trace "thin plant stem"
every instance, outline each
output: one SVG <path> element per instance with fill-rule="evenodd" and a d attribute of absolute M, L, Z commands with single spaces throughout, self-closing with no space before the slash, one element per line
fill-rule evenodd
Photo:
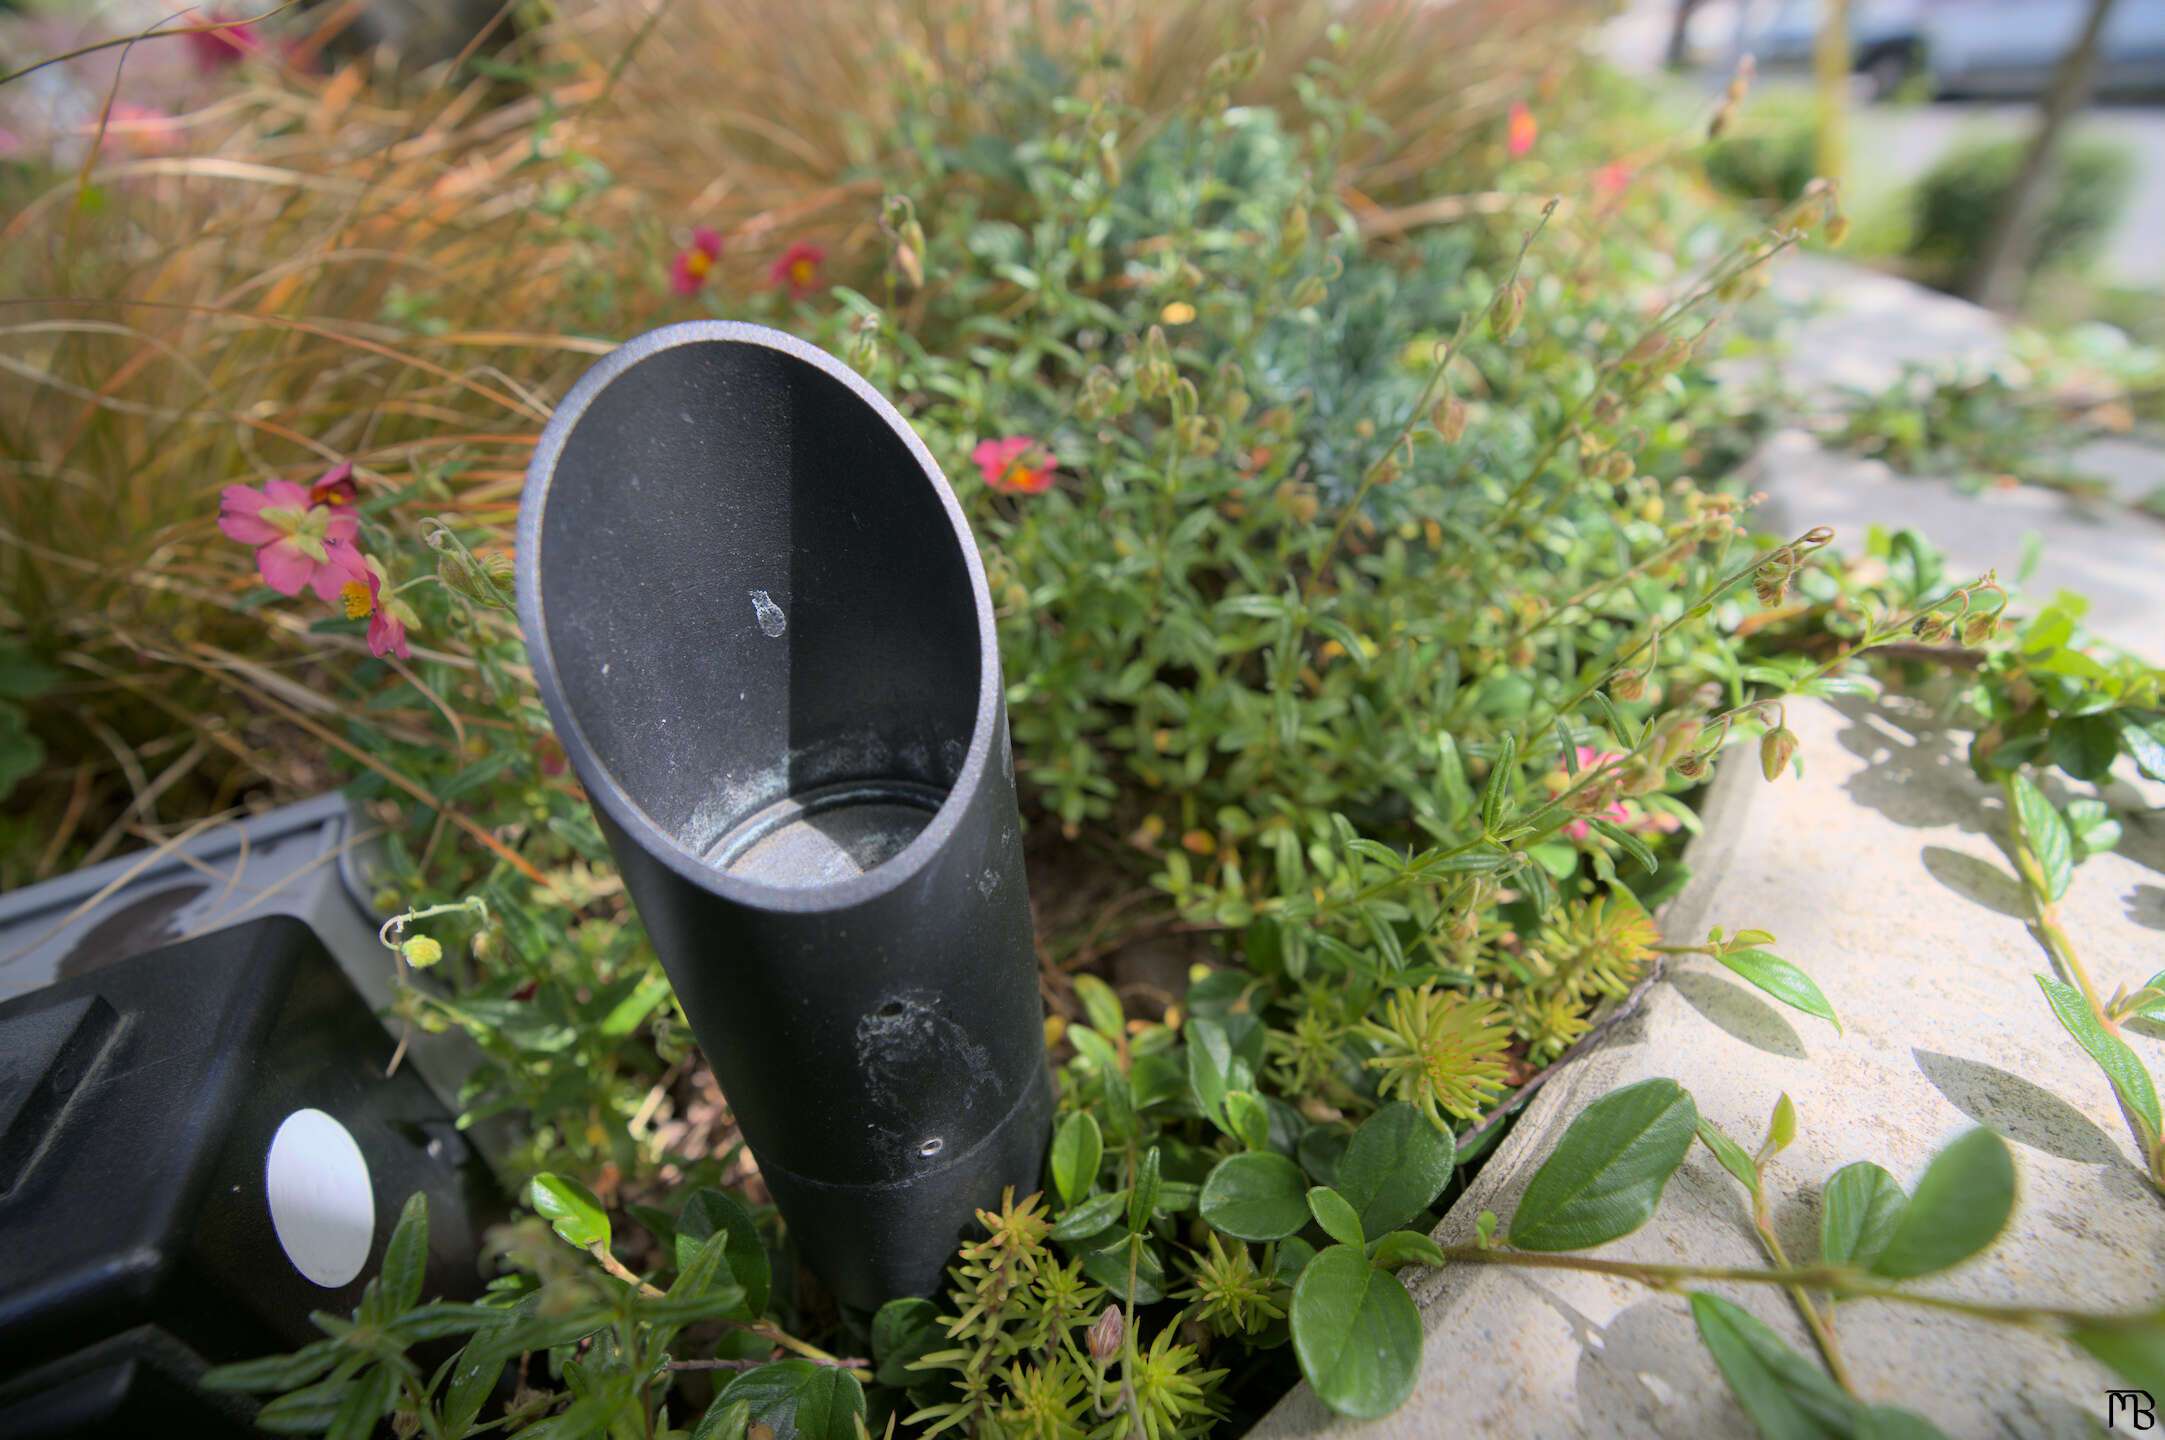
<path fill-rule="evenodd" d="M 2089 1312 L 2042 1306 L 1996 1305 L 1908 1290 L 1876 1278 L 1856 1267 L 1823 1265 L 1784 1269 L 1672 1265 L 1460 1245 L 1439 1247 L 1446 1260 L 1524 1268 L 1566 1270 L 1606 1275 L 1674 1294 L 1688 1281 L 1727 1282 L 1807 1287 L 1844 1300 L 1880 1300 L 1952 1312 L 2054 1334 L 2075 1326 L 2100 1329 L 2138 1329 L 2156 1322 L 2153 1314 Z"/>

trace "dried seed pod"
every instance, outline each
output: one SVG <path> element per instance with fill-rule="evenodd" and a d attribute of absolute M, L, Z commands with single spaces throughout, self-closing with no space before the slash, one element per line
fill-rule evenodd
<path fill-rule="evenodd" d="M 1436 404 L 1431 414 L 1431 421 L 1437 432 L 1446 443 L 1456 444 L 1463 435 L 1467 420 L 1467 410 L 1464 402 L 1455 396 L 1446 396 Z"/>

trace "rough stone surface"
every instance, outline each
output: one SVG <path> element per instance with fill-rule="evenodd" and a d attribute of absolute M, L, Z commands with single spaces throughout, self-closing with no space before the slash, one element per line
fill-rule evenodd
<path fill-rule="evenodd" d="M 2165 1269 L 2165 1206 L 2142 1178 L 2127 1127 L 2103 1078 L 2048 1011 L 2033 978 L 2048 962 L 2026 928 L 2023 895 L 1997 842 L 2005 828 L 1997 793 L 1970 775 L 1957 737 L 1933 729 L 1917 703 L 1791 703 L 1807 771 L 1766 788 L 1747 746 L 1723 760 L 1692 882 L 1662 916 L 1665 934 L 1686 943 L 1714 924 L 1769 928 L 1843 1015 L 1845 1032 L 1775 1004 L 1703 956 L 1682 958 L 1630 1022 L 1546 1087 L 1436 1235 L 1443 1244 L 1469 1243 L 1481 1208 L 1509 1218 L 1525 1185 L 1579 1110 L 1619 1086 L 1651 1076 L 1672 1076 L 1693 1093 L 1702 1114 L 1753 1148 L 1780 1093 L 1790 1094 L 1801 1118 L 1797 1142 L 1769 1167 L 1775 1227 L 1793 1260 L 1815 1257 L 1819 1186 L 1847 1162 L 1876 1159 L 1910 1188 L 1933 1151 L 1975 1124 L 1991 1124 L 2014 1145 L 2022 1193 L 2013 1222 L 1993 1251 L 1919 1288 L 1980 1301 L 2133 1308 L 2152 1300 Z M 1592 1275 L 1468 1265 L 1406 1275 L 1428 1330 L 1417 1390 L 1400 1412 L 1367 1425 L 1330 1416 L 1303 1386 L 1252 1432 L 1261 1440 L 1296 1435 L 1725 1438 L 1753 1433 L 1710 1362 L 1681 1300 Z M 1951 1437 L 2081 1436 L 2102 1417 L 2109 1372 L 2064 1344 L 2031 1333 L 1907 1307 L 1862 1301 L 1842 1307 L 1835 1326 L 1863 1396 L 1923 1413 Z M 2129 791 L 2122 850 L 2083 863 L 2061 910 L 2099 985 L 2138 984 L 2158 967 L 2165 908 L 2165 822 Z M 1649 1226 L 1594 1253 L 1668 1263 L 1762 1265 L 1740 1189 L 1696 1146 Z M 1810 1345 L 1785 1296 L 1762 1286 L 1708 1285 L 1745 1306 L 1806 1352 Z"/>

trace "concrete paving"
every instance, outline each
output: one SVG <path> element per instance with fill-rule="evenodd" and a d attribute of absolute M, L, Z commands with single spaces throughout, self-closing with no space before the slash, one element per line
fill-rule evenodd
<path fill-rule="evenodd" d="M 1661 918 L 1665 934 L 1684 942 L 1715 924 L 1772 929 L 1780 952 L 1812 974 L 1845 1020 L 1844 1033 L 1774 1003 L 1707 959 L 1686 957 L 1610 1041 L 1548 1085 L 1436 1235 L 1442 1244 L 1469 1243 L 1481 1208 L 1509 1219 L 1521 1191 L 1578 1111 L 1618 1087 L 1651 1076 L 1671 1076 L 1692 1092 L 1702 1114 L 1753 1148 L 1780 1093 L 1791 1095 L 1800 1118 L 1798 1141 L 1770 1167 L 1774 1224 L 1792 1258 L 1816 1256 L 1819 1186 L 1841 1165 L 1872 1158 L 1911 1188 L 1931 1153 L 1975 1124 L 1990 1124 L 2014 1145 L 2022 1194 L 2010 1229 L 1985 1257 L 1919 1286 L 1976 1301 L 2134 1308 L 2154 1303 L 2165 1264 L 2165 1205 L 2141 1176 L 2130 1136 L 2103 1077 L 2047 1010 L 2033 977 L 2048 965 L 2025 925 L 2022 895 L 2000 846 L 2005 826 L 1996 793 L 1968 773 L 1960 737 L 1935 729 L 1919 704 L 1791 704 L 1807 772 L 1768 788 L 1749 746 L 1723 759 L 1693 881 Z M 1730 1437 L 1753 1433 L 1698 1340 L 1683 1301 L 1594 1275 L 1463 1266 L 1406 1275 L 1428 1330 L 1417 1391 L 1397 1414 L 1366 1425 L 1330 1416 L 1304 1387 L 1252 1431 L 1257 1440 L 1291 1437 Z M 1842 1307 L 1835 1327 L 1864 1398 L 1921 1413 L 1951 1437 L 2080 1436 L 2102 1420 L 2109 1372 L 2061 1343 L 2030 1333 L 1875 1301 Z M 2157 967 L 2165 918 L 2165 820 L 2131 811 L 2122 850 L 2081 865 L 2062 913 L 2100 984 L 2139 983 Z M 1762 1265 L 1740 1188 L 1697 1146 L 1649 1226 L 1594 1253 L 1663 1263 Z M 1763 1319 L 1807 1354 L 1811 1347 L 1785 1296 L 1761 1286 L 1709 1285 Z"/>

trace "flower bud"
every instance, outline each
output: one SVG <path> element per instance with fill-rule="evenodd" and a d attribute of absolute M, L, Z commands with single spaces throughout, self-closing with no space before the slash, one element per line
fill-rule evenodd
<path fill-rule="evenodd" d="M 419 969 L 425 969 L 439 962 L 444 955 L 440 943 L 428 936 L 418 935 L 403 940 L 399 948 L 401 957 L 409 964 Z"/>
<path fill-rule="evenodd" d="M 1962 626 L 1961 636 L 1963 645 L 1973 647 L 1981 644 L 1992 637 L 1997 628 L 1997 614 L 1979 612 L 1969 617 Z"/>
<path fill-rule="evenodd" d="M 1850 222 L 1846 214 L 1837 211 L 1828 221 L 1823 231 L 1822 237 L 1827 244 L 1838 247 L 1843 244 L 1850 230 Z"/>
<path fill-rule="evenodd" d="M 1706 767 L 1703 757 L 1693 754 L 1684 756 L 1676 761 L 1674 767 L 1677 774 L 1688 779 L 1696 779 L 1703 775 Z"/>
<path fill-rule="evenodd" d="M 1119 1304 L 1109 1304 L 1087 1332 L 1087 1348 L 1092 1359 L 1100 1365 L 1106 1364 L 1120 1353 L 1124 1339 L 1124 1316 Z"/>
<path fill-rule="evenodd" d="M 1490 308 L 1489 317 L 1492 332 L 1498 340 L 1506 340 L 1519 328 L 1526 305 L 1526 293 L 1522 283 L 1515 280 L 1497 294 Z"/>
<path fill-rule="evenodd" d="M 1681 758 L 1696 745 L 1703 731 L 1703 723 L 1695 718 L 1685 718 L 1677 721 L 1663 733 L 1659 754 L 1663 763 L 1676 765 L 1681 770 Z"/>
<path fill-rule="evenodd" d="M 1281 257 L 1289 259 L 1305 247 L 1310 237 L 1310 219 L 1307 205 L 1296 201 L 1286 212 L 1281 224 L 1279 251 Z"/>
<path fill-rule="evenodd" d="M 1762 769 L 1767 780 L 1774 781 L 1787 770 L 1796 753 L 1798 742 L 1796 735 L 1785 726 L 1776 726 L 1763 736 L 1760 749 Z"/>
<path fill-rule="evenodd" d="M 1616 701 L 1630 703 L 1643 699 L 1647 691 L 1646 678 L 1644 671 L 1629 670 L 1618 673 L 1610 683 L 1610 693 Z"/>
<path fill-rule="evenodd" d="M 1320 303 L 1326 296 L 1326 285 L 1320 276 L 1311 275 L 1305 278 L 1295 286 L 1289 298 L 1289 305 L 1295 309 L 1309 308 Z"/>

